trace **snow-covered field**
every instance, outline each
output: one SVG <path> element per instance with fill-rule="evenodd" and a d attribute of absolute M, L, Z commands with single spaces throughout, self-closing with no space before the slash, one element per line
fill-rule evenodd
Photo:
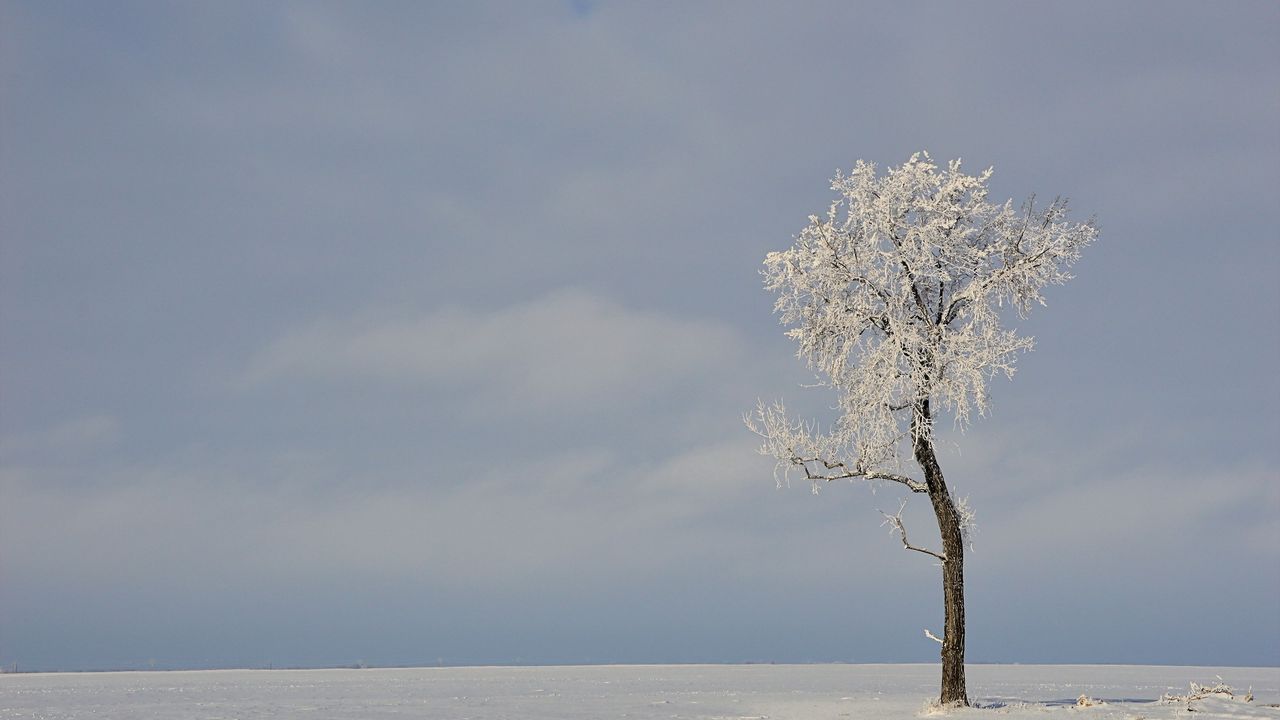
<path fill-rule="evenodd" d="M 931 716 L 926 701 L 936 695 L 939 672 L 937 665 L 715 665 L 444 668 L 344 670 L 258 670 L 0 675 L 0 718 L 202 719 L 303 718 L 358 720 L 395 717 L 452 720 L 700 719 L 704 720 L 865 718 L 885 720 Z M 1280 718 L 1280 677 L 1280 668 L 1201 668 L 1146 666 L 1049 666 L 969 665 L 970 698 L 982 707 L 941 712 L 938 717 L 1036 719 Z M 1184 703 L 1160 703 L 1164 693 L 1186 694 L 1189 683 L 1214 684 L 1219 678 L 1236 690 L 1235 699 L 1222 695 L 1192 702 L 1193 715 Z M 1075 706 L 1081 694 L 1101 703 L 1088 707 Z M 1253 702 L 1243 699 L 1251 686 Z"/>

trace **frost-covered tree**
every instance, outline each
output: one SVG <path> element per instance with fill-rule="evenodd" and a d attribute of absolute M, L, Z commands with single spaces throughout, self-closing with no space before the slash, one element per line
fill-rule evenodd
<path fill-rule="evenodd" d="M 767 254 L 763 272 L 766 288 L 778 294 L 775 310 L 819 381 L 835 393 L 838 416 L 827 428 L 791 417 L 781 403 L 759 406 L 747 424 L 764 439 L 760 452 L 776 458 L 782 478 L 801 473 L 814 484 L 852 478 L 896 484 L 930 499 L 941 535 L 941 548 L 936 551 L 911 544 L 900 512 L 885 517 L 907 548 L 936 558 L 942 568 L 945 621 L 941 644 L 942 674 L 941 703 L 967 705 L 964 665 L 964 551 L 973 516 L 966 503 L 950 493 L 935 452 L 935 422 L 946 413 L 960 429 L 989 410 L 987 381 L 997 375 L 1013 376 L 1016 357 L 1032 346 L 1032 340 L 1002 326 L 1002 308 L 1011 307 L 1021 318 L 1043 301 L 1042 288 L 1069 280 L 1068 268 L 1097 234 L 1093 223 L 1068 223 L 1065 199 L 1038 208 L 1033 197 L 1020 206 L 987 202 L 989 169 L 975 176 L 963 173 L 958 159 L 939 169 L 924 152 L 878 176 L 875 165 L 859 161 L 848 175 L 837 173 L 831 186 L 837 195 L 825 217 L 812 216 L 789 250 Z"/>

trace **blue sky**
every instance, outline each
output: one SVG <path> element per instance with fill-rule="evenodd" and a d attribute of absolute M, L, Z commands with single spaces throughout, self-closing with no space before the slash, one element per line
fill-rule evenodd
<path fill-rule="evenodd" d="M 938 650 L 920 631 L 942 625 L 938 569 L 894 543 L 875 509 L 897 507 L 892 487 L 779 488 L 740 418 L 762 396 L 822 413 L 827 399 L 798 387 L 809 379 L 775 321 L 757 269 L 829 202 L 827 179 L 859 158 L 896 165 L 918 149 L 994 171 L 993 197 L 1071 196 L 1078 217 L 1097 216 L 1102 238 L 1021 329 L 1038 339 L 1015 380 L 994 385 L 994 416 L 947 440 L 943 469 L 979 515 L 968 571 L 970 661 L 1280 664 L 1279 362 L 1280 10 L 1273 3 L 454 3 L 52 3 L 7 1 L 0 11 L 0 664 L 49 669 L 350 664 L 813 661 L 932 661 Z M 907 511 L 921 531 L 930 520 L 919 502 Z"/>

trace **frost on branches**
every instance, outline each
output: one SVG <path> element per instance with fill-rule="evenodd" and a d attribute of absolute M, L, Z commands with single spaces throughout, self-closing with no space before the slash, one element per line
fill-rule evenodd
<path fill-rule="evenodd" d="M 764 439 L 760 452 L 775 457 L 781 480 L 801 471 L 814 485 L 848 477 L 893 482 L 929 497 L 936 516 L 942 546 L 938 551 L 911 544 L 900 511 L 885 518 L 906 549 L 936 557 L 942 566 L 945 628 L 941 642 L 943 704 L 965 705 L 963 556 L 974 516 L 965 499 L 951 496 L 933 448 L 936 412 L 950 413 L 959 428 L 988 411 L 987 380 L 997 375 L 1012 377 L 1018 355 L 1031 347 L 1033 340 L 1001 326 L 1001 309 L 1010 305 L 1021 318 L 1043 301 L 1042 288 L 1069 280 L 1068 269 L 1097 234 L 1093 223 L 1069 223 L 1065 199 L 1038 208 L 1033 197 L 1018 208 L 987 202 L 989 169 L 975 176 L 963 173 L 958 159 L 940 170 L 923 152 L 879 176 L 874 165 L 859 161 L 848 175 L 837 174 L 831 185 L 837 196 L 824 217 L 812 216 L 792 247 L 765 258 L 765 286 L 778 295 L 775 309 L 819 381 L 836 393 L 838 417 L 825 431 L 812 422 L 790 417 L 782 404 L 760 405 L 746 424 Z"/>
<path fill-rule="evenodd" d="M 1068 268 L 1097 234 L 1093 223 L 1068 223 L 1065 199 L 1038 208 L 1033 197 L 1020 206 L 987 202 L 990 168 L 975 176 L 963 173 L 958 159 L 941 169 L 923 152 L 878 177 L 875 164 L 859 161 L 848 175 L 837 174 L 830 187 L 839 195 L 824 217 L 812 216 L 791 249 L 767 254 L 764 272 L 766 289 L 778 293 L 775 310 L 799 346 L 798 354 L 837 395 L 839 418 L 821 433 L 814 423 L 789 417 L 783 404 L 760 405 L 747 424 L 763 438 L 762 452 L 776 458 L 787 477 L 800 470 L 813 483 L 853 477 L 898 482 L 915 492 L 927 492 L 925 484 L 902 473 L 904 454 L 909 458 L 913 439 L 932 440 L 933 416 L 922 416 L 927 404 L 950 412 L 959 427 L 988 411 L 987 379 L 998 374 L 1012 377 L 1018 353 L 1031 348 L 1033 340 L 1001 326 L 1000 309 L 1009 304 L 1024 318 L 1034 304 L 1043 304 L 1042 288 L 1069 280 Z"/>

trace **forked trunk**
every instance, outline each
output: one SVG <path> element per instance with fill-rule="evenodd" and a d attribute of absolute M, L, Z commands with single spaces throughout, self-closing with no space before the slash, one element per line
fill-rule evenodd
<path fill-rule="evenodd" d="M 964 664 L 965 642 L 964 587 L 963 569 L 964 561 L 964 546 L 959 515 L 946 484 L 929 435 L 918 431 L 914 439 L 914 455 L 923 472 L 940 531 L 944 560 L 942 564 L 944 604 L 944 630 L 941 652 L 942 676 L 940 702 L 968 706 Z M 919 409 L 924 423 L 931 422 L 928 400 Z"/>

